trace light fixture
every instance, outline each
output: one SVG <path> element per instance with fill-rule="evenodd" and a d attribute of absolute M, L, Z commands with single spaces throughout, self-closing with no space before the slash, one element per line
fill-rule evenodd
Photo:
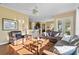
<path fill-rule="evenodd" d="M 35 16 L 39 16 L 39 10 L 37 6 L 35 6 L 32 11 L 33 15 Z"/>

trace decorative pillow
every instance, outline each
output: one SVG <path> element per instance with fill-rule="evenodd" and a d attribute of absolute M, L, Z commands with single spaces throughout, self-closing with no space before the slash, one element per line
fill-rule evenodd
<path fill-rule="evenodd" d="M 64 35 L 64 37 L 60 40 L 63 40 L 69 42 L 71 38 L 71 35 Z"/>
<path fill-rule="evenodd" d="M 76 35 L 71 36 L 71 39 L 69 41 L 70 43 L 74 41 L 79 39 L 79 37 Z"/>
<path fill-rule="evenodd" d="M 16 34 L 16 38 L 18 39 L 22 38 L 22 35 L 20 34 Z"/>
<path fill-rule="evenodd" d="M 63 33 L 61 33 L 60 32 L 59 37 L 63 37 Z"/>
<path fill-rule="evenodd" d="M 77 39 L 73 41 L 72 40 L 71 44 L 77 46 L 79 46 L 79 39 Z"/>

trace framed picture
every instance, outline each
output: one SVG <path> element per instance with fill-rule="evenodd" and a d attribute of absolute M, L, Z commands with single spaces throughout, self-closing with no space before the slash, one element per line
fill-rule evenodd
<path fill-rule="evenodd" d="M 17 30 L 18 29 L 17 25 L 18 27 L 18 22 L 15 20 L 4 18 L 2 18 L 2 30 Z"/>

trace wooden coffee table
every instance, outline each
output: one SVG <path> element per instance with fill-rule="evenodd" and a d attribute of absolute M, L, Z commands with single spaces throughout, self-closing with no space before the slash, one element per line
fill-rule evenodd
<path fill-rule="evenodd" d="M 31 48 L 37 49 L 36 50 L 37 54 L 41 54 L 43 49 L 45 48 L 45 45 L 46 47 L 49 42 L 49 40 L 47 39 L 43 39 L 39 40 L 35 39 L 30 39 L 32 40 L 25 40 L 27 41 L 23 44 L 22 44 L 15 46 L 11 44 L 9 44 L 9 52 L 12 56 L 13 53 L 13 55 L 17 54 L 20 55 L 18 54 L 23 55 L 32 55 L 35 54 L 31 51 L 32 49 Z M 34 46 L 38 47 L 36 48 L 32 46 Z M 28 49 L 26 48 L 28 46 Z M 27 46 L 25 47 L 23 46 Z M 30 45 L 31 45 L 31 46 L 30 47 Z"/>
<path fill-rule="evenodd" d="M 33 53 L 28 50 L 22 47 L 24 46 L 22 45 L 13 46 L 12 44 L 9 44 L 9 54 L 12 55 L 33 55 Z"/>
<path fill-rule="evenodd" d="M 40 39 L 42 40 L 37 40 L 32 43 L 31 42 L 31 46 L 32 50 L 35 50 L 36 48 L 36 53 L 39 54 L 41 54 L 43 49 L 44 49 L 44 48 L 49 42 L 48 38 L 47 40 L 45 39 Z"/>

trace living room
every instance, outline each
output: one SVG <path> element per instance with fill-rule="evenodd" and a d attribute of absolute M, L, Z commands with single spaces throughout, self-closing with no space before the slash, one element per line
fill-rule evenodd
<path fill-rule="evenodd" d="M 79 46 L 79 39 L 78 35 L 79 29 L 78 23 L 79 19 L 79 7 L 78 9 L 79 4 L 75 3 L 18 3 L 20 4 L 14 3 L 1 3 L 0 6 L 0 54 L 3 55 L 77 55 L 79 54 L 78 50 L 79 52 L 78 44 Z M 6 48 L 6 52 L 5 50 Z"/>

